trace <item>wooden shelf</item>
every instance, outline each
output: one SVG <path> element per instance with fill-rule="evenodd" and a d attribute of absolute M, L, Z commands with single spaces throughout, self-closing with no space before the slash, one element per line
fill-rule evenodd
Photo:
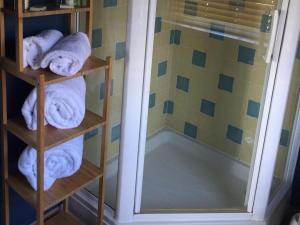
<path fill-rule="evenodd" d="M 80 135 L 84 134 L 98 127 L 99 127 L 105 123 L 105 119 L 96 114 L 92 112 L 87 110 L 84 119 L 81 124 L 77 127 L 72 129 L 58 129 L 48 124 L 45 128 L 45 150 L 54 147 Z M 29 131 L 23 118 L 23 117 L 13 119 L 9 119 L 7 124 L 7 128 L 10 132 L 29 145 L 37 149 L 37 131 Z"/>
<path fill-rule="evenodd" d="M 61 76 L 56 74 L 52 72 L 48 69 L 43 70 L 43 69 L 36 70 L 32 70 L 30 67 L 25 68 L 23 72 L 20 72 L 15 62 L 5 57 L 1 57 L 0 62 L 0 67 L 4 70 L 10 74 L 19 78 L 33 85 L 36 85 L 38 81 L 38 77 L 42 74 L 46 75 L 45 76 L 45 85 L 59 82 L 81 76 L 91 74 L 91 73 L 104 68 L 108 68 L 108 64 L 107 61 L 98 58 L 93 56 L 90 56 L 85 63 L 83 67 L 79 72 L 72 76 Z"/>
<path fill-rule="evenodd" d="M 81 223 L 73 216 L 65 212 L 61 211 L 61 212 L 51 218 L 45 222 L 45 225 L 81 225 Z"/>
<path fill-rule="evenodd" d="M 46 210 L 60 202 L 88 184 L 95 179 L 103 176 L 103 174 L 98 167 L 95 166 L 91 163 L 86 160 L 83 160 L 80 170 L 75 174 L 73 176 L 57 180 L 54 184 L 49 190 L 44 192 L 44 209 Z M 9 175 L 7 182 L 9 186 L 13 189 L 25 200 L 34 207 L 36 207 L 37 199 L 37 193 L 29 184 L 25 177 L 18 173 L 14 175 Z"/>
<path fill-rule="evenodd" d="M 70 9 L 63 9 L 55 7 L 48 7 L 46 11 L 43 11 L 35 12 L 27 10 L 22 13 L 23 14 L 18 14 L 14 9 L 8 8 L 4 8 L 2 9 L 5 14 L 5 15 L 14 16 L 21 18 L 31 17 L 46 16 L 54 15 L 69 14 L 84 12 L 86 12 L 90 11 L 89 7 L 77 7 Z"/>
<path fill-rule="evenodd" d="M 103 171 L 105 172 L 107 152 L 109 128 L 107 124 L 109 120 L 110 97 L 112 74 L 112 56 L 107 56 L 105 60 L 92 56 L 88 58 L 80 71 L 72 76 L 61 76 L 54 73 L 47 69 L 33 70 L 30 68 L 23 68 L 23 56 L 24 18 L 29 17 L 36 17 L 56 15 L 65 15 L 67 22 L 67 29 L 69 34 L 75 31 L 74 17 L 75 13 L 84 12 L 85 22 L 85 32 L 91 42 L 93 27 L 92 21 L 93 15 L 93 0 L 86 0 L 86 6 L 70 9 L 60 9 L 49 5 L 46 11 L 37 12 L 23 11 L 23 0 L 14 0 L 14 8 L 4 8 L 4 0 L 0 0 L 0 16 L 3 23 L 0 22 L 0 44 L 0 72 L 2 84 L 1 87 L 1 101 L 3 105 L 1 115 L 1 132 L 3 132 L 1 143 L 2 148 L 0 153 L 3 164 L 2 178 L 3 221 L 3 225 L 9 225 L 10 204 L 9 203 L 9 188 L 13 189 L 36 209 L 36 225 L 80 225 L 80 222 L 68 214 L 68 197 L 94 180 L 98 178 L 99 187 L 102 191 L 99 192 L 98 219 L 97 225 L 103 225 L 104 199 L 104 194 L 105 179 Z M 44 108 L 45 101 L 44 101 L 46 85 L 60 82 L 82 76 L 92 74 L 100 69 L 104 69 L 104 74 L 100 73 L 99 75 L 105 75 L 104 80 L 105 87 L 102 113 L 103 117 L 89 111 L 87 111 L 84 119 L 78 127 L 73 129 L 58 129 L 49 125 L 44 127 L 39 126 L 38 131 L 30 131 L 27 127 L 23 118 L 11 118 L 7 120 L 7 75 L 11 75 L 28 83 L 34 86 L 38 86 L 38 94 L 41 98 L 38 105 L 40 109 Z M 44 151 L 102 126 L 101 145 L 97 146 L 99 149 L 99 155 L 100 169 L 84 159 L 80 169 L 74 176 L 57 180 L 51 188 L 47 191 L 43 191 L 43 179 L 41 179 L 44 173 L 43 163 L 39 163 L 37 170 L 37 180 L 39 188 L 36 192 L 21 173 L 13 174 L 9 174 L 8 166 L 9 158 L 8 160 L 9 151 L 7 141 L 7 132 L 10 132 L 23 141 L 37 150 L 37 162 L 43 162 Z M 5 56 L 5 15 L 14 17 L 15 21 L 15 34 L 16 44 L 15 53 L 16 57 L 15 62 Z M 45 221 L 45 210 L 52 207 L 62 201 L 64 207 L 64 211 Z M 43 110 L 38 110 L 38 120 L 43 122 Z"/>

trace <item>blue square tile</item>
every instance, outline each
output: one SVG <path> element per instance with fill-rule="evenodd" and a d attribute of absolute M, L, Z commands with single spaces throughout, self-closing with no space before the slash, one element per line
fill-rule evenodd
<path fill-rule="evenodd" d="M 258 102 L 254 102 L 256 101 L 249 100 L 248 103 L 247 111 L 247 115 L 251 116 L 252 117 L 258 118 L 259 114 L 260 107 L 260 103 Z"/>
<path fill-rule="evenodd" d="M 181 31 L 177 30 L 171 30 L 170 33 L 170 44 L 173 44 L 180 45 L 181 35 Z"/>
<path fill-rule="evenodd" d="M 113 127 L 112 126 L 111 133 L 111 142 L 113 142 L 119 139 L 120 138 L 121 128 L 120 124 L 117 125 Z"/>
<path fill-rule="evenodd" d="M 227 130 L 227 136 L 226 134 L 227 139 L 228 139 L 238 144 L 241 144 L 242 142 L 243 132 L 244 131 L 240 129 L 231 125 L 228 125 Z"/>
<path fill-rule="evenodd" d="M 89 132 L 84 135 L 84 140 L 88 140 L 97 135 L 98 133 L 98 129 L 95 129 Z"/>
<path fill-rule="evenodd" d="M 156 95 L 157 94 L 153 93 L 151 95 L 150 93 L 149 100 L 149 108 L 153 108 L 155 105 L 156 99 Z"/>
<path fill-rule="evenodd" d="M 182 76 L 177 76 L 177 79 L 176 88 L 186 92 L 190 91 L 189 90 L 189 79 Z"/>
<path fill-rule="evenodd" d="M 224 27 L 224 25 L 216 24 L 211 24 L 211 27 L 210 28 L 211 32 L 209 33 L 209 37 L 214 38 L 220 40 L 224 40 L 225 25 Z"/>
<path fill-rule="evenodd" d="M 207 53 L 196 50 L 193 50 L 192 63 L 193 64 L 200 67 L 205 67 L 206 59 L 206 54 Z"/>
<path fill-rule="evenodd" d="M 103 2 L 103 6 L 106 7 L 116 7 L 117 5 L 117 0 L 104 0 Z"/>
<path fill-rule="evenodd" d="M 167 62 L 169 61 L 162 61 L 164 62 L 160 62 L 158 65 L 158 76 L 161 76 L 166 74 L 167 72 Z"/>
<path fill-rule="evenodd" d="M 184 134 L 188 136 L 193 138 L 197 138 L 197 126 L 194 125 L 190 123 L 186 122 L 185 123 L 184 130 Z"/>
<path fill-rule="evenodd" d="M 156 17 L 155 24 L 155 33 L 157 33 L 161 32 L 162 21 L 162 17 Z"/>
<path fill-rule="evenodd" d="M 239 46 L 238 58 L 238 62 L 241 62 L 247 64 L 252 65 L 254 64 L 255 52 L 256 50 L 254 49 L 242 46 Z"/>
<path fill-rule="evenodd" d="M 298 44 L 296 56 L 297 59 L 300 59 L 300 42 L 298 42 Z"/>
<path fill-rule="evenodd" d="M 232 92 L 233 90 L 234 78 L 223 74 L 220 74 L 219 77 L 218 88 L 222 90 L 229 91 L 227 92 Z"/>
<path fill-rule="evenodd" d="M 104 98 L 105 90 L 105 86 L 103 82 L 101 82 L 100 85 L 100 100 L 103 100 Z M 111 85 L 110 96 L 113 96 L 114 86 L 114 80 L 111 80 Z"/>
<path fill-rule="evenodd" d="M 289 143 L 289 131 L 284 129 L 282 129 L 280 140 L 280 145 L 285 146 L 287 147 Z"/>
<path fill-rule="evenodd" d="M 125 42 L 120 42 L 116 43 L 116 48 L 115 59 L 118 60 L 124 58 L 125 58 L 125 49 L 126 45 Z"/>
<path fill-rule="evenodd" d="M 270 32 L 271 22 L 272 24 L 272 16 L 264 14 L 263 14 L 261 18 L 261 24 L 260 28 L 261 32 Z"/>
<path fill-rule="evenodd" d="M 198 6 L 197 2 L 192 1 L 188 0 L 185 0 L 184 7 L 184 14 L 195 16 L 197 15 L 197 12 Z"/>
<path fill-rule="evenodd" d="M 97 48 L 102 46 L 102 29 L 94 29 L 92 32 L 92 48 Z"/>
<path fill-rule="evenodd" d="M 200 111 L 205 114 L 212 117 L 214 116 L 215 108 L 215 103 L 204 99 L 202 99 L 201 102 Z"/>
<path fill-rule="evenodd" d="M 169 100 L 168 100 L 164 102 L 164 106 L 163 111 L 164 114 L 173 114 L 174 108 L 174 102 Z"/>

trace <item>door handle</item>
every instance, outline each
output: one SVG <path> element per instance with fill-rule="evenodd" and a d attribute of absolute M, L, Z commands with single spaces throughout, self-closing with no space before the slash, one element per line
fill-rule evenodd
<path fill-rule="evenodd" d="M 275 10 L 273 16 L 273 20 L 272 24 L 271 33 L 269 44 L 267 49 L 266 54 L 264 57 L 264 59 L 266 63 L 270 63 L 271 61 L 273 51 L 276 39 L 276 35 L 279 21 L 279 11 L 277 10 Z"/>

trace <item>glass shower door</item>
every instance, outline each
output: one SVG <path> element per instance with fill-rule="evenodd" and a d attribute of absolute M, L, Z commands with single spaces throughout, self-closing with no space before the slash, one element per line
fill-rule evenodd
<path fill-rule="evenodd" d="M 290 159 L 292 152 L 294 151 L 293 147 L 293 139 L 298 138 L 295 135 L 296 129 L 295 125 L 296 125 L 295 121 L 299 112 L 298 113 L 299 105 L 299 94 L 300 88 L 299 90 L 300 82 L 300 38 L 299 38 L 297 51 L 294 62 L 292 78 L 291 84 L 289 92 L 285 114 L 284 120 L 281 132 L 281 136 L 277 152 L 277 156 L 274 173 L 273 172 L 273 177 L 271 191 L 269 198 L 270 203 L 274 197 L 279 190 L 281 186 L 287 183 L 289 169 Z"/>
<path fill-rule="evenodd" d="M 122 102 L 123 94 L 123 87 L 125 60 L 126 28 L 127 24 L 128 0 L 99 0 L 94 2 L 92 41 L 92 55 L 105 59 L 108 56 L 112 56 L 113 61 L 112 72 L 111 94 L 110 101 L 110 113 L 109 118 L 110 130 L 109 134 L 107 164 L 106 183 L 105 204 L 115 210 L 116 208 L 117 183 L 119 150 Z M 86 76 L 87 91 L 86 98 L 86 107 L 90 110 L 98 114 L 102 112 L 104 92 L 104 75 L 100 76 Z M 101 143 L 101 129 L 95 129 L 85 135 L 84 140 L 85 153 L 84 157 L 88 159 L 99 166 L 99 156 L 100 152 L 96 151 Z M 98 181 L 92 183 L 86 188 L 90 193 L 95 196 L 95 201 L 97 201 L 98 193 L 99 189 L 98 185 Z M 85 25 L 84 16 L 79 19 L 79 30 L 83 29 Z M 102 70 L 97 73 L 103 73 Z"/>
<path fill-rule="evenodd" d="M 251 1 L 233 0 L 157 0 L 155 20 L 151 80 L 144 91 L 147 95 L 148 108 L 143 110 L 147 118 L 147 138 L 145 150 L 144 169 L 141 202 L 141 212 L 192 212 L 215 211 L 238 212 L 247 210 L 248 182 L 256 153 L 256 146 L 269 76 L 270 64 L 278 19 L 277 9 L 281 7 L 279 2 L 271 0 L 255 0 Z"/>

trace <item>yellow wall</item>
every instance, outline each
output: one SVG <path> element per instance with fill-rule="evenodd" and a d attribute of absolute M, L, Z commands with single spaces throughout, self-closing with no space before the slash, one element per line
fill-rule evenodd
<path fill-rule="evenodd" d="M 185 121 L 197 126 L 197 140 L 210 145 L 240 160 L 249 164 L 251 159 L 257 124 L 257 118 L 247 114 L 249 100 L 261 103 L 262 101 L 264 80 L 266 79 L 266 66 L 262 57 L 265 53 L 265 48 L 226 38 L 222 40 L 211 37 L 209 33 L 201 32 L 162 22 L 160 30 L 156 28 L 152 67 L 151 88 L 151 94 L 155 92 L 155 105 L 149 109 L 148 128 L 148 136 L 152 135 L 162 128 L 167 126 L 184 133 Z M 119 141 L 118 126 L 121 120 L 121 115 L 124 69 L 124 58 L 122 54 L 122 45 L 117 43 L 125 43 L 126 37 L 127 9 L 128 5 L 127 0 L 102 0 L 95 1 L 93 31 L 93 55 L 104 58 L 108 55 L 113 56 L 113 90 L 111 99 L 109 155 L 109 159 L 115 158 L 119 151 Z M 102 102 L 100 98 L 100 87 L 104 77 L 95 75 L 86 77 L 87 87 L 87 108 L 99 113 L 101 112 Z M 98 154 L 94 149 L 100 145 L 100 135 L 93 131 L 86 135 L 85 147 L 92 151 L 85 151 L 87 157 L 98 162 Z M 255 49 L 254 65 L 238 62 L 239 45 Z M 231 92 L 218 88 L 220 72 L 233 78 L 233 88 Z M 163 22 L 168 15 L 171 0 L 158 0 L 157 17 L 161 17 Z M 227 138 L 228 124 L 242 130 L 242 136 L 241 145 Z M 205 67 L 200 67 L 192 63 L 193 50 L 198 50 L 206 53 Z M 215 109 L 213 117 L 200 111 L 200 107 L 202 98 L 215 103 Z M 282 174 L 282 169 L 287 153 L 286 146 L 280 144 L 278 164 L 275 174 Z M 185 92 L 176 88 L 176 80 L 178 75 L 183 76 L 189 79 L 189 91 Z M 297 97 L 297 85 L 293 85 L 292 98 L 289 102 L 287 115 L 292 115 Z M 177 30 L 181 32 L 179 45 L 170 43 L 171 30 Z M 173 113 L 164 113 L 164 103 L 169 100 L 174 101 Z M 167 60 L 166 74 L 158 76 L 158 64 Z M 284 128 L 291 134 L 293 116 L 286 117 Z M 300 62 L 297 58 L 294 74 L 300 74 Z M 81 23 L 81 29 L 85 26 L 83 17 Z"/>
<path fill-rule="evenodd" d="M 148 137 L 160 129 L 166 126 L 173 128 L 178 131 L 184 133 L 185 127 L 185 123 L 187 122 L 197 127 L 197 134 L 196 139 L 202 142 L 212 146 L 240 160 L 249 164 L 251 159 L 257 124 L 257 118 L 247 114 L 248 105 L 248 101 L 251 100 L 259 104 L 261 101 L 265 76 L 266 65 L 262 58 L 266 48 L 227 38 L 222 39 L 210 37 L 209 33 L 202 32 L 176 25 L 171 25 L 167 22 L 163 22 L 161 32 L 155 32 L 155 39 L 152 72 L 151 87 L 151 93 L 155 93 L 155 106 L 149 108 L 148 133 Z M 254 65 L 238 62 L 239 46 L 247 47 L 255 50 Z M 227 134 L 228 124 L 242 130 L 242 134 L 241 145 L 227 138 Z M 232 92 L 218 88 L 219 84 L 220 74 L 225 74 L 234 79 Z M 210 116 L 200 111 L 202 99 L 207 100 L 214 103 L 214 115 Z M 193 51 L 196 50 L 206 54 L 205 67 L 193 64 Z M 188 92 L 176 88 L 178 75 L 182 76 L 189 79 L 189 88 Z M 167 1 L 158 1 L 158 8 L 157 17 L 162 17 L 162 22 L 167 16 Z M 163 61 L 168 61 L 167 72 L 164 76 L 157 76 L 159 63 Z M 173 113 L 163 114 L 164 102 L 168 100 L 172 101 L 174 105 Z M 180 32 L 180 43 L 170 43 L 171 30 L 176 30 Z"/>
<path fill-rule="evenodd" d="M 124 61 L 126 34 L 128 4 L 127 0 L 99 0 L 94 2 L 93 34 L 92 49 L 92 55 L 105 59 L 106 56 L 112 56 L 113 60 L 113 81 L 111 97 L 110 118 L 110 126 L 108 152 L 108 160 L 112 159 L 118 156 L 119 151 L 120 127 L 122 102 L 124 70 Z M 104 73 L 105 72 L 101 71 L 102 76 L 96 75 L 86 76 L 87 91 L 86 104 L 87 108 L 97 113 L 101 114 L 103 101 L 101 97 L 102 96 Z M 101 132 L 95 130 L 85 135 L 85 156 L 96 163 L 99 163 L 99 152 L 95 150 L 99 148 L 100 144 Z M 81 17 L 80 23 L 80 27 L 83 31 L 85 22 L 84 17 Z"/>
<path fill-rule="evenodd" d="M 149 101 L 148 137 L 165 127 L 170 127 L 199 141 L 209 145 L 249 165 L 252 157 L 257 129 L 259 115 L 258 114 L 263 105 L 264 89 L 265 81 L 268 77 L 268 69 L 263 57 L 266 51 L 265 44 L 268 33 L 261 33 L 261 43 L 256 45 L 233 39 L 211 36 L 209 32 L 203 32 L 177 25 L 172 25 L 165 20 L 168 16 L 170 9 L 169 1 L 158 0 L 157 21 L 162 20 L 160 32 L 156 27 L 151 82 Z M 283 128 L 291 133 L 293 116 L 291 112 L 295 109 L 298 90 L 296 85 L 291 87 L 294 97 L 289 103 L 287 116 Z M 280 145 L 278 164 L 276 171 L 277 176 L 281 173 L 287 153 L 287 146 Z M 201 60 L 195 63 L 192 58 L 194 50 L 206 53 L 205 66 L 201 66 Z M 233 81 L 232 89 L 228 91 L 226 84 L 220 87 L 220 74 L 224 74 Z M 188 91 L 177 88 L 178 83 L 177 79 L 178 75 L 188 79 Z M 201 110 L 202 99 L 208 101 L 214 105 L 213 116 L 211 111 Z M 172 113 L 164 113 L 164 104 L 167 100 L 174 103 Z M 159 77 L 159 63 L 167 61 L 167 72 Z M 172 42 L 172 30 L 176 30 L 180 35 L 176 43 Z M 194 127 L 186 127 L 186 123 L 190 124 Z M 251 54 L 255 55 L 251 63 Z M 154 93 L 156 98 L 151 97 Z"/>

